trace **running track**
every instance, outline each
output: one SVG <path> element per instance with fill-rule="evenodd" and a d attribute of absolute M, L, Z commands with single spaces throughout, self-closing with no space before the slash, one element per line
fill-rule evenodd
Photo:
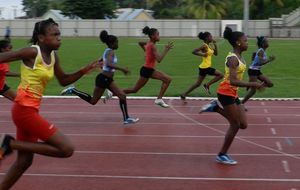
<path fill-rule="evenodd" d="M 172 107 L 167 109 L 161 108 L 153 104 L 153 100 L 128 100 L 129 114 L 141 118 L 137 124 L 123 126 L 121 122 L 121 114 L 117 100 L 113 99 L 106 104 L 99 103 L 95 106 L 90 105 L 78 99 L 66 99 L 52 98 L 43 100 L 41 114 L 54 123 L 72 140 L 76 147 L 76 151 L 71 158 L 63 159 L 53 158 L 36 155 L 32 166 L 12 189 L 17 190 L 29 189 L 34 190 L 168 190 L 300 190 L 300 101 L 251 101 L 247 104 L 249 125 L 248 129 L 240 131 L 230 150 L 230 155 L 239 162 L 237 166 L 228 166 L 217 164 L 214 160 L 216 154 L 220 148 L 224 138 L 224 133 L 228 127 L 226 120 L 216 113 L 197 114 L 199 108 L 209 101 L 189 100 L 188 104 L 184 105 L 178 100 L 166 100 Z M 10 110 L 12 103 L 5 99 L 0 97 L 0 127 L 1 133 L 10 133 L 14 135 L 15 129 L 10 116 Z M 2 161 L 0 173 L 0 181 L 11 164 L 15 159 L 16 153 Z"/>

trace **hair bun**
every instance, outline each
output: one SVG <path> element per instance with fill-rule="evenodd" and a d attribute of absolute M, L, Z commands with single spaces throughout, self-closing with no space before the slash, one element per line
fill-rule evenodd
<path fill-rule="evenodd" d="M 201 32 L 198 34 L 198 38 L 202 40 L 204 40 L 204 34 L 205 33 Z"/>
<path fill-rule="evenodd" d="M 107 43 L 109 38 L 108 32 L 106 30 L 102 30 L 100 33 L 100 36 L 99 36 L 101 40 L 103 43 Z"/>
<path fill-rule="evenodd" d="M 223 34 L 223 36 L 224 38 L 229 40 L 231 37 L 233 32 L 231 28 L 227 27 L 226 26 Z"/>
<path fill-rule="evenodd" d="M 145 26 L 142 31 L 144 34 L 148 35 L 150 30 L 151 29 L 147 26 Z"/>

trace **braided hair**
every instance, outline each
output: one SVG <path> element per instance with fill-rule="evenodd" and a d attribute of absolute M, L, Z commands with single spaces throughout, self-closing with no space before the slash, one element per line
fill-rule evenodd
<path fill-rule="evenodd" d="M 35 23 L 35 24 L 32 36 L 30 42 L 35 45 L 36 43 L 37 45 L 38 39 L 38 35 L 43 34 L 41 35 L 45 35 L 46 33 L 46 31 L 48 27 L 53 25 L 58 26 L 58 25 L 52 18 L 48 18 L 50 19 L 40 21 Z"/>

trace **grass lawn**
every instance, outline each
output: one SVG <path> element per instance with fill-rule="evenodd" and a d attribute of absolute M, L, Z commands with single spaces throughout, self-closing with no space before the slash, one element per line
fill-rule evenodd
<path fill-rule="evenodd" d="M 267 51 L 268 55 L 276 55 L 276 60 L 264 66 L 262 72 L 273 81 L 275 87 L 256 94 L 255 97 L 299 97 L 300 93 L 300 89 L 297 84 L 300 82 L 300 66 L 298 66 L 300 58 L 300 39 L 269 39 L 270 46 Z M 177 96 L 188 88 L 198 78 L 198 67 L 202 58 L 191 54 L 193 49 L 198 47 L 203 43 L 198 38 L 192 39 L 161 39 L 157 46 L 161 51 L 167 41 L 174 41 L 174 48 L 170 51 L 162 62 L 157 65 L 157 69 L 166 73 L 172 77 L 172 83 L 164 96 Z M 101 57 L 106 45 L 100 42 L 98 38 L 63 38 L 61 47 L 58 52 L 61 65 L 65 72 L 73 72 L 90 62 Z M 139 70 L 144 62 L 144 57 L 142 49 L 137 44 L 138 41 L 148 39 L 126 38 L 119 38 L 119 48 L 116 52 L 118 59 L 118 65 L 127 66 L 131 72 L 130 75 L 125 76 L 120 72 L 116 72 L 114 79 L 119 86 L 123 88 L 129 87 L 134 85 L 139 76 Z M 224 73 L 224 61 L 227 54 L 232 49 L 228 42 L 223 39 L 218 39 L 217 43 L 220 55 L 213 57 L 213 67 Z M 88 93 L 92 93 L 94 86 L 94 79 L 98 72 L 94 72 L 89 75 L 85 76 L 75 83 L 76 87 Z M 147 85 L 136 94 L 132 94 L 129 96 L 156 96 L 160 88 L 160 82 L 154 80 L 150 80 Z M 58 95 L 63 88 L 59 85 L 55 79 L 51 81 L 47 88 L 45 95 Z M 242 54 L 250 65 L 251 54 L 257 49 L 255 39 L 249 39 L 249 46 L 248 51 Z M 17 49 L 28 46 L 28 39 L 11 39 L 15 50 Z M 7 81 L 8 85 L 15 89 L 19 83 L 19 79 L 7 77 Z M 190 96 L 207 96 L 200 87 L 191 93 Z M 10 65 L 11 70 L 18 72 L 20 62 L 15 62 Z M 216 95 L 215 90 L 218 84 L 214 84 L 211 88 L 213 98 Z M 240 96 L 244 95 L 246 89 L 240 88 Z M 247 73 L 245 73 L 244 80 L 248 80 Z M 209 75 L 205 80 L 212 79 Z"/>

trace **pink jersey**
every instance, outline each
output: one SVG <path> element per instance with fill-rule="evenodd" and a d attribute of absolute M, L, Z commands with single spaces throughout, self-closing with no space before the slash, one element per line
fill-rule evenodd
<path fill-rule="evenodd" d="M 9 66 L 8 63 L 1 63 L 0 66 L 0 90 L 2 90 L 6 82 L 6 74 L 9 70 Z"/>
<path fill-rule="evenodd" d="M 155 68 L 156 62 L 155 56 L 153 52 L 153 50 L 154 44 L 151 42 L 150 42 L 146 44 L 145 47 L 145 61 L 146 61 L 144 65 L 144 67 L 149 68 Z"/>

